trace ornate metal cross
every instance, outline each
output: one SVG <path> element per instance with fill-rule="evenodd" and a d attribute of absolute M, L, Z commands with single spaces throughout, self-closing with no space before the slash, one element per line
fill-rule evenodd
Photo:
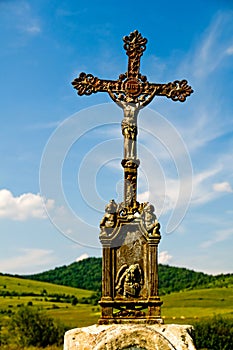
<path fill-rule="evenodd" d="M 75 89 L 77 89 L 79 95 L 88 95 L 99 92 L 108 92 L 113 101 L 119 105 L 124 110 L 124 117 L 122 123 L 122 133 L 124 137 L 124 159 L 121 161 L 124 168 L 124 203 L 126 207 L 131 207 L 133 211 L 137 206 L 136 196 L 137 186 L 137 169 L 139 165 L 139 161 L 137 157 L 136 139 L 137 135 L 137 117 L 140 110 L 151 102 L 155 96 L 165 96 L 175 101 L 179 101 L 184 102 L 189 95 L 193 92 L 192 88 L 188 85 L 186 80 L 176 81 L 163 84 L 151 83 L 147 81 L 147 77 L 140 74 L 140 59 L 146 48 L 147 39 L 144 37 L 136 30 L 123 38 L 124 44 L 124 48 L 128 57 L 128 70 L 125 74 L 120 74 L 118 80 L 105 80 L 95 77 L 91 74 L 87 74 L 83 72 L 72 83 Z"/>
<path fill-rule="evenodd" d="M 82 73 L 72 83 L 79 95 L 90 95 L 99 91 L 108 92 L 113 101 L 123 109 L 124 115 L 121 125 L 124 138 L 124 157 L 122 164 L 124 171 L 124 202 L 117 204 L 113 199 L 106 206 L 104 216 L 100 223 L 101 232 L 99 237 L 103 248 L 102 276 L 102 295 L 100 303 L 102 309 L 99 324 L 124 323 L 142 323 L 153 324 L 162 322 L 160 311 L 162 303 L 158 294 L 158 245 L 160 241 L 160 225 L 154 213 L 154 207 L 148 203 L 138 203 L 136 198 L 137 192 L 137 170 L 139 163 L 136 144 L 137 132 L 137 117 L 141 109 L 150 103 L 155 96 L 165 96 L 175 101 L 183 101 L 193 92 L 186 80 L 170 82 L 166 84 L 149 83 L 146 77 L 140 74 L 140 59 L 146 48 L 147 41 L 138 31 L 134 31 L 128 36 L 124 37 L 124 48 L 128 57 L 128 71 L 124 74 L 120 74 L 118 80 L 102 80 L 90 74 Z"/>

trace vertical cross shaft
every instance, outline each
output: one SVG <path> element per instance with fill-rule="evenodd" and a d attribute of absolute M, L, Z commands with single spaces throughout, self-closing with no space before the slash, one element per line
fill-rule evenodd
<path fill-rule="evenodd" d="M 136 206 L 137 198 L 137 169 L 139 165 L 139 160 L 137 160 L 137 135 L 138 131 L 137 124 L 137 119 L 139 111 L 135 105 L 136 104 L 127 104 L 123 106 L 124 116 L 121 125 L 122 129 L 122 133 L 124 137 L 124 158 L 122 161 L 122 165 L 124 169 L 124 203 L 126 207 Z"/>
<path fill-rule="evenodd" d="M 140 59 L 144 52 L 146 48 L 147 39 L 142 37 L 141 34 L 136 31 L 127 36 L 126 35 L 123 39 L 124 43 L 124 49 L 125 49 L 128 56 L 128 70 L 127 75 L 128 79 L 133 78 L 138 79 L 139 75 L 140 65 Z"/>

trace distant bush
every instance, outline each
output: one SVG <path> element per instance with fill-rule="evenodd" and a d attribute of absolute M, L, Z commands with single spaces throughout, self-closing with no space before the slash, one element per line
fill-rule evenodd
<path fill-rule="evenodd" d="M 194 324 L 195 332 L 195 345 L 198 350 L 233 350 L 233 319 L 227 319 L 220 316 L 216 316 L 210 319 L 197 322 Z"/>
<path fill-rule="evenodd" d="M 33 346 L 44 347 L 55 344 L 60 346 L 63 342 L 63 338 L 64 334 L 67 329 L 64 325 L 55 324 L 52 318 L 50 318 L 45 314 L 32 307 L 23 306 L 11 317 L 10 322 L 8 328 L 14 338 L 15 343 L 22 347 Z"/>
<path fill-rule="evenodd" d="M 77 305 L 78 301 L 77 297 L 73 296 L 71 302 L 72 306 L 73 306 Z"/>

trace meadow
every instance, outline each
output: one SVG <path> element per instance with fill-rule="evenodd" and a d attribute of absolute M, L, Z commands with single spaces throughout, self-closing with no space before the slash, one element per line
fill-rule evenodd
<path fill-rule="evenodd" d="M 233 318 L 233 287 L 229 288 L 218 288 L 195 290 L 172 293 L 161 297 L 163 304 L 161 313 L 165 323 L 192 324 L 196 321 L 219 315 Z M 47 310 L 48 314 L 70 326 L 70 328 L 87 326 L 96 323 L 100 315 L 99 307 L 86 304 L 77 304 L 76 306 L 64 305 L 59 304 L 60 309 L 53 309 Z"/>
<path fill-rule="evenodd" d="M 15 291 L 17 293 L 28 293 L 40 294 L 45 291 L 49 294 L 57 294 L 55 293 L 64 294 L 68 294 L 78 296 L 81 298 L 84 297 L 90 297 L 93 292 L 76 288 L 71 287 L 52 284 L 53 283 L 42 282 L 26 279 L 4 275 L 0 275 L 0 292 L 7 291 L 11 292 Z"/>
<path fill-rule="evenodd" d="M 9 323 L 13 315 L 17 313 L 23 306 L 38 309 L 45 313 L 59 324 L 64 324 L 67 328 L 67 329 L 95 323 L 98 318 L 99 307 L 88 304 L 82 304 L 86 301 L 89 301 L 94 292 L 71 287 L 57 285 L 45 282 L 41 282 L 15 277 L 0 275 L 0 348 L 11 350 L 19 349 L 18 345 L 13 342 L 9 344 L 5 344 L 5 340 L 8 336 L 9 331 L 8 328 Z M 62 347 L 51 346 L 47 349 L 55 350 L 62 349 Z M 27 350 L 35 348 L 31 347 Z"/>
<path fill-rule="evenodd" d="M 6 341 L 9 337 L 9 324 L 16 314 L 26 306 L 31 310 L 38 309 L 47 316 L 54 320 L 55 324 L 65 325 L 66 329 L 88 326 L 97 323 L 100 316 L 100 309 L 95 299 L 91 298 L 96 292 L 71 287 L 52 284 L 47 282 L 43 282 L 15 277 L 0 275 L 0 346 L 2 350 L 16 350 L 20 349 L 14 338 Z M 162 315 L 165 324 L 171 323 L 182 324 L 193 324 L 196 322 L 205 320 L 216 315 L 220 315 L 225 319 L 233 320 L 233 285 L 229 284 L 229 286 L 215 287 L 211 288 L 187 290 L 169 293 L 160 297 L 163 302 L 162 311 Z M 45 348 L 48 350 L 61 350 L 63 345 L 52 345 Z M 30 346 L 22 348 L 26 350 L 39 350 L 39 348 Z M 61 344 L 64 332 L 64 330 L 60 334 Z M 207 328 L 204 326 L 199 333 L 202 334 L 202 330 Z M 231 349 L 231 344 L 230 347 L 225 349 Z M 225 331 L 227 335 L 229 331 Z"/>
<path fill-rule="evenodd" d="M 96 323 L 100 315 L 100 310 L 98 305 L 83 303 L 83 298 L 90 298 L 94 292 L 76 288 L 57 285 L 49 283 L 7 276 L 0 276 L 0 318 L 7 318 L 19 308 L 23 305 L 28 305 L 37 307 L 43 310 L 50 316 L 71 328 L 87 326 Z M 188 323 L 192 324 L 194 321 L 207 318 L 216 315 L 221 315 L 224 317 L 233 317 L 233 286 L 228 287 L 201 289 L 176 292 L 161 296 L 161 300 L 163 301 L 162 314 L 165 323 L 178 323 L 183 324 Z M 73 297 L 77 297 L 77 303 L 72 303 Z"/>
<path fill-rule="evenodd" d="M 233 286 L 230 287 L 214 288 L 194 290 L 178 292 L 171 293 L 171 294 L 162 296 L 161 299 L 163 300 L 162 313 L 165 323 L 188 323 L 192 324 L 194 321 L 207 318 L 212 317 L 216 315 L 220 315 L 224 317 L 233 317 Z"/>

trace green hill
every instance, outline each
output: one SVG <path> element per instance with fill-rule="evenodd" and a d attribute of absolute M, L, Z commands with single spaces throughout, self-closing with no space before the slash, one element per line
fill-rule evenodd
<path fill-rule="evenodd" d="M 176 292 L 184 290 L 190 290 L 194 289 L 220 287 L 220 288 L 224 287 L 233 286 L 233 274 L 222 274 L 214 276 L 203 273 L 202 272 L 198 272 L 184 268 L 175 267 L 166 265 L 159 265 L 159 285 L 160 295 L 166 294 L 172 292 Z"/>
<path fill-rule="evenodd" d="M 32 275 L 22 276 L 22 277 L 40 281 L 48 282 L 63 285 L 79 288 L 96 291 L 101 291 L 102 267 L 102 258 L 91 257 L 78 262 L 75 262 L 67 266 L 57 267 L 55 269 Z"/>
<path fill-rule="evenodd" d="M 29 278 L 35 280 L 47 282 L 95 291 L 101 291 L 101 279 L 102 259 L 100 258 L 92 257 L 83 260 L 79 262 L 75 262 L 67 266 L 57 267 L 55 269 L 33 275 L 23 276 L 25 278 Z M 162 295 L 173 292 L 184 290 L 203 288 L 221 287 L 233 285 L 233 274 L 228 274 L 215 276 L 206 274 L 201 272 L 196 272 L 185 268 L 181 268 L 164 265 L 159 265 L 159 287 L 160 295 Z"/>

